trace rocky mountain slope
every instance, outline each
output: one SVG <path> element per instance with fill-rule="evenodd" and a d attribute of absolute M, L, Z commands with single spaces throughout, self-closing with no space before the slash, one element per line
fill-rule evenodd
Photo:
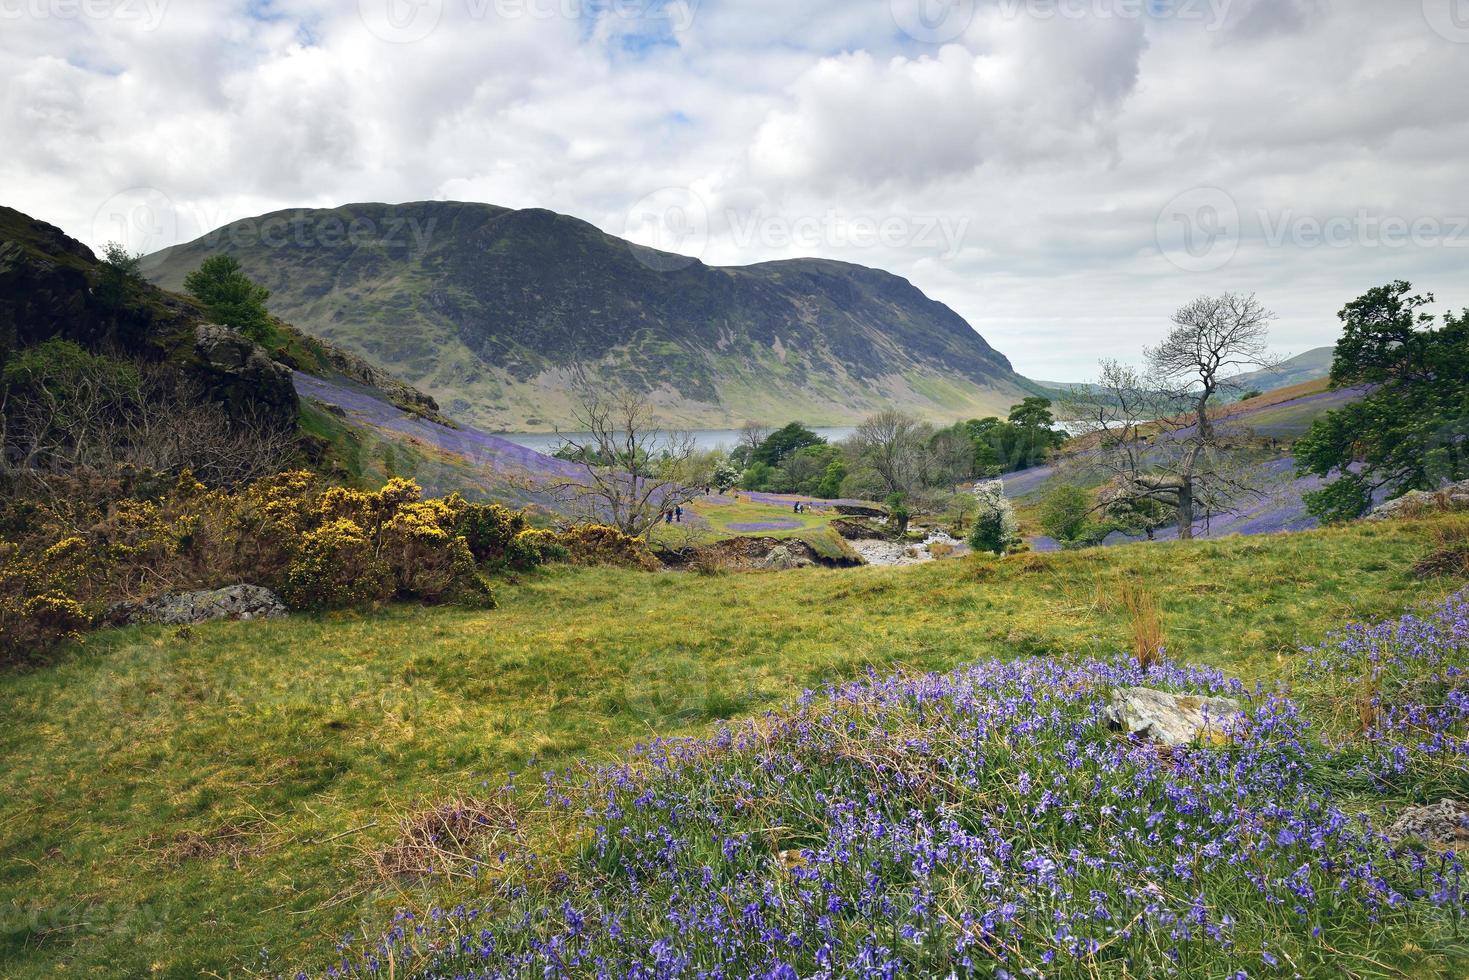
<path fill-rule="evenodd" d="M 249 274 L 272 290 L 271 311 L 318 337 L 347 348 L 438 398 L 450 415 L 491 430 L 534 430 L 571 425 L 575 389 L 586 380 L 617 383 L 647 392 L 668 424 L 707 428 L 798 417 L 809 424 L 844 424 L 882 407 L 899 406 L 936 419 L 996 414 L 1036 389 L 958 315 L 896 275 L 826 260 L 794 260 L 723 269 L 642 248 L 602 232 L 584 221 L 543 210 L 512 210 L 474 203 L 431 202 L 400 205 L 359 204 L 328 211 L 295 210 L 243 221 L 145 259 L 144 270 L 155 282 L 172 289 L 210 253 L 234 254 Z"/>

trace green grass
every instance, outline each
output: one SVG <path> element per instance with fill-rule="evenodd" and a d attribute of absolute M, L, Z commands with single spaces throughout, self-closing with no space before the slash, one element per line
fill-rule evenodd
<path fill-rule="evenodd" d="M 695 530 L 690 526 L 659 525 L 653 529 L 654 541 L 669 543 L 690 539 L 696 544 L 704 544 L 739 536 L 755 535 L 782 539 L 794 537 L 808 538 L 825 531 L 838 515 L 832 510 L 795 513 L 790 505 L 759 504 L 737 491 L 731 491 L 726 497 L 732 503 L 719 503 L 706 497 L 691 502 L 686 509 L 708 522 L 710 528 Z M 753 532 L 734 530 L 729 525 L 766 522 L 788 522 L 800 524 L 799 528 Z"/>
<path fill-rule="evenodd" d="M 1158 593 L 1173 657 L 1223 667 L 1247 680 L 1275 678 L 1289 654 L 1347 618 L 1381 619 L 1454 590 L 1458 580 L 1413 580 L 1410 564 L 1429 548 L 1429 524 L 1386 523 L 1286 536 L 1129 547 L 1003 561 L 970 560 L 909 567 L 704 577 L 599 569 L 559 569 L 501 587 L 502 608 L 492 612 L 397 607 L 374 613 L 198 627 L 187 638 L 157 626 L 104 632 L 38 666 L 0 677 L 0 895 L 0 975 L 196 976 L 248 973 L 268 947 L 273 970 L 330 953 L 333 939 L 421 897 L 384 887 L 365 867 L 361 855 L 392 840 L 397 814 L 528 765 L 609 756 L 649 734 L 704 731 L 713 721 L 772 708 L 810 685 L 898 665 L 936 670 L 984 658 L 1075 652 L 1109 654 L 1128 645 L 1125 616 L 1108 598 L 1118 575 L 1137 575 Z"/>

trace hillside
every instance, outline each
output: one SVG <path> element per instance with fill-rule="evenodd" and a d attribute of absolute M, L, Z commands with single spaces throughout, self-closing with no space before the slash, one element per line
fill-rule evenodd
<path fill-rule="evenodd" d="M 376 612 L 204 625 L 184 634 L 167 627 L 134 627 L 95 635 L 33 670 L 0 673 L 0 714 L 8 720 L 0 755 L 0 879 L 19 899 L 0 941 L 0 976 L 190 976 L 322 974 L 336 939 L 350 932 L 371 942 L 396 908 L 485 902 L 495 882 L 456 865 L 425 876 L 384 876 L 372 858 L 392 854 L 407 814 L 460 813 L 454 800 L 494 800 L 507 772 L 522 771 L 526 804 L 540 800 L 540 770 L 586 756 L 599 763 L 649 736 L 708 733 L 718 719 L 754 717 L 828 681 L 857 680 L 873 670 L 948 670 L 994 658 L 1045 665 L 1055 655 L 1108 657 L 1130 645 L 1129 619 L 1112 591 L 1121 579 L 1154 583 L 1172 658 L 1224 670 L 1250 684 L 1298 676 L 1308 688 L 1322 681 L 1295 652 L 1352 618 L 1381 620 L 1448 594 L 1463 580 L 1414 578 L 1411 566 L 1433 547 L 1433 524 L 1389 522 L 1285 536 L 1141 546 L 992 562 L 939 562 L 920 567 L 681 578 L 612 569 L 555 569 L 503 587 L 496 611 L 398 606 Z M 549 881 L 588 837 L 548 836 L 528 822 L 527 842 L 554 861 L 537 880 Z M 891 782 L 883 792 L 901 811 L 921 799 Z M 1014 744 L 996 735 L 982 753 L 1000 765 Z M 1355 688 L 1331 700 L 1356 723 Z M 498 847 L 492 835 L 462 845 L 475 855 Z M 1350 789 L 1349 762 L 1328 771 Z M 1376 796 L 1346 812 L 1376 808 Z M 944 748 L 976 743 L 944 737 Z"/>
<path fill-rule="evenodd" d="M 415 476 L 432 492 L 446 494 L 456 489 L 474 500 L 492 497 L 527 503 L 543 502 L 529 487 L 557 462 L 453 423 L 442 415 L 435 400 L 351 353 L 307 336 L 283 320 L 274 322 L 268 347 L 202 330 L 209 316 L 189 297 L 134 281 L 114 296 L 103 286 L 105 267 L 90 250 L 55 227 L 10 208 L 0 207 L 0 366 L 13 352 L 53 339 L 70 340 L 89 350 L 153 364 L 195 382 L 201 397 L 217 402 L 236 418 L 266 421 L 299 434 L 302 460 L 349 483 L 377 486 L 390 476 Z"/>
<path fill-rule="evenodd" d="M 1313 349 L 1285 360 L 1273 369 L 1248 372 L 1235 380 L 1246 391 L 1256 391 L 1268 393 L 1284 388 L 1296 386 L 1309 381 L 1326 378 L 1330 374 L 1335 348 L 1328 346 Z"/>
<path fill-rule="evenodd" d="M 228 252 L 272 292 L 271 311 L 316 336 L 350 349 L 436 397 L 451 415 L 492 431 L 535 431 L 573 424 L 572 388 L 582 379 L 604 380 L 648 392 L 667 424 L 706 428 L 799 417 L 808 424 L 850 424 L 878 408 L 901 407 L 938 420 L 999 414 L 1035 388 L 959 316 L 896 275 L 840 262 L 804 259 L 721 269 L 636 246 L 578 219 L 538 209 L 512 210 L 475 203 L 428 202 L 399 205 L 359 204 L 328 211 L 296 210 L 245 220 L 145 259 L 144 272 L 170 289 L 211 253 Z"/>

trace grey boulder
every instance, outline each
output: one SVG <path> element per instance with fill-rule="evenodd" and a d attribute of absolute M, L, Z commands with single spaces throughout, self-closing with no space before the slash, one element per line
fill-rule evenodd
<path fill-rule="evenodd" d="M 1387 830 L 1386 835 L 1392 841 L 1415 840 L 1431 845 L 1458 851 L 1469 852 L 1469 803 L 1444 798 L 1440 803 L 1409 808 L 1402 813 Z"/>
<path fill-rule="evenodd" d="M 251 585 L 237 585 L 221 589 L 164 595 L 144 603 L 118 605 L 109 610 L 109 619 L 120 624 L 155 623 L 169 625 L 192 625 L 223 619 L 246 621 L 256 619 L 281 617 L 287 614 L 287 609 L 279 597 L 269 589 Z"/>
<path fill-rule="evenodd" d="M 1106 718 L 1114 726 L 1130 734 L 1168 746 L 1182 746 L 1191 744 L 1202 737 L 1223 736 L 1229 723 L 1243 713 L 1240 703 L 1232 699 L 1172 693 L 1143 687 L 1129 687 L 1115 690 L 1106 711 Z"/>

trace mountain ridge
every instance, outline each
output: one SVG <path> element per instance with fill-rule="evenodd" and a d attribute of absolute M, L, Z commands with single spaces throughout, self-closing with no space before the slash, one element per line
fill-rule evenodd
<path fill-rule="evenodd" d="M 272 290 L 271 311 L 324 340 L 345 347 L 437 398 L 448 414 L 486 429 L 525 431 L 574 425 L 574 389 L 586 382 L 614 383 L 644 392 L 666 423 L 704 428 L 798 417 L 810 424 L 849 424 L 882 407 L 899 407 L 939 420 L 994 414 L 1037 390 L 955 312 L 893 273 L 831 259 L 787 259 L 720 267 L 627 242 L 580 219 L 540 208 L 518 210 L 465 202 L 415 202 L 401 205 L 354 204 L 332 209 L 288 209 L 234 223 L 144 259 L 144 272 L 159 285 L 177 289 L 188 272 L 214 251 L 233 254 L 251 275 Z"/>

